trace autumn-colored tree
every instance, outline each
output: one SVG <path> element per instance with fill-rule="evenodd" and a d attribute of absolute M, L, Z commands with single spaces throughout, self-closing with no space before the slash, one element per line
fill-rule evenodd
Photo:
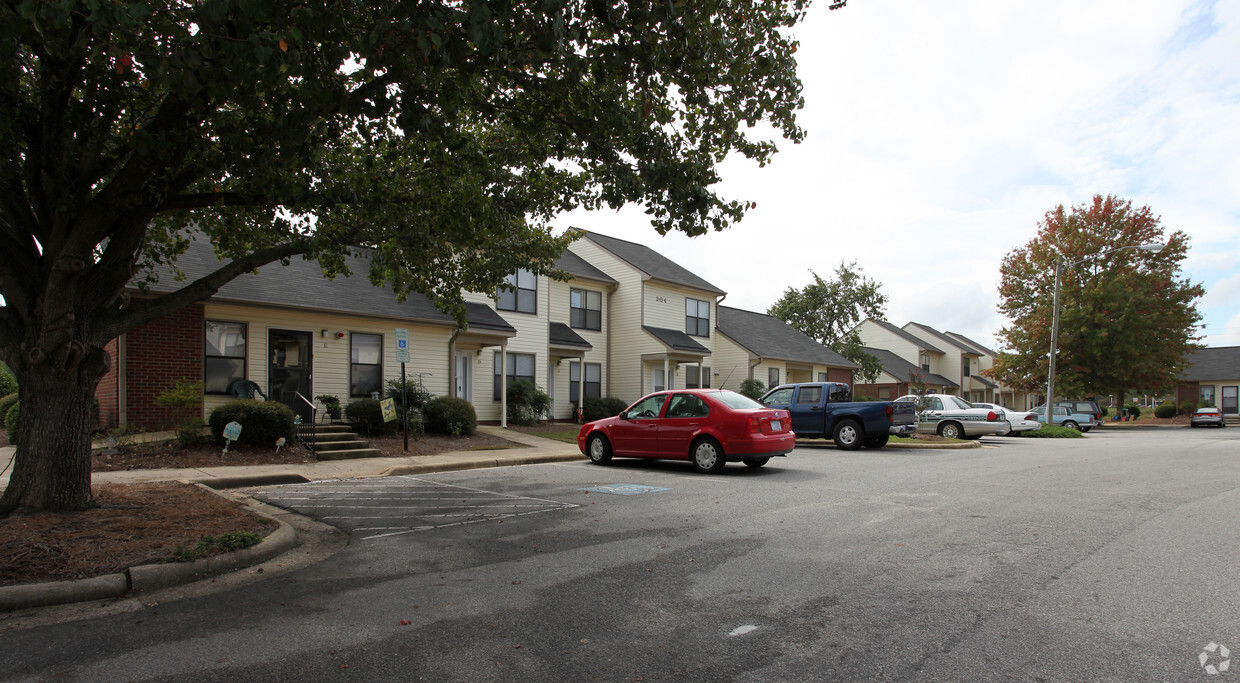
<path fill-rule="evenodd" d="M 1066 208 L 1061 205 L 1046 213 L 1033 241 L 1008 253 L 1002 261 L 999 311 L 1012 321 L 998 333 L 1006 352 L 995 357 L 994 377 L 1025 391 L 1045 391 L 1049 368 L 1054 280 L 1057 259 L 1062 258 L 1056 385 L 1057 396 L 1123 395 L 1132 389 L 1160 389 L 1172 386 L 1188 351 L 1196 347 L 1199 316 L 1194 303 L 1204 294 L 1204 288 L 1180 276 L 1180 265 L 1188 251 L 1188 238 L 1179 230 L 1166 236 L 1160 220 L 1147 206 L 1134 208 L 1131 201 L 1097 194 L 1090 202 Z M 1165 247 L 1157 253 L 1132 247 L 1165 242 Z"/>
<path fill-rule="evenodd" d="M 865 352 L 856 325 L 868 317 L 882 318 L 888 297 L 879 291 L 881 284 L 866 276 L 854 261 L 842 262 L 835 269 L 834 278 L 828 280 L 811 271 L 813 281 L 800 290 L 789 287 L 781 298 L 768 310 L 768 314 L 780 319 L 860 366 L 858 377 L 866 383 L 875 382 L 882 369 L 881 360 Z"/>
<path fill-rule="evenodd" d="M 776 150 L 766 133 L 801 140 L 794 113 L 803 105 L 790 29 L 804 17 L 807 0 L 695 0 L 691 2 L 624 3 L 554 0 L 307 3 L 257 0 L 118 2 L 42 0 L 0 4 L 0 196 L 0 354 L 22 386 L 20 447 L 0 511 L 89 508 L 91 411 L 95 387 L 110 365 L 103 346 L 126 330 L 203 299 L 241 273 L 295 256 L 316 257 L 330 275 L 341 271 L 349 245 L 374 246 L 370 278 L 402 294 L 417 291 L 462 318 L 462 291 L 491 291 L 518 267 L 547 273 L 569 240 L 548 227 L 553 216 L 570 209 L 643 205 L 656 230 L 703 234 L 741 219 L 747 203 L 716 195 L 717 163 L 735 153 L 764 164 Z M 224 260 L 216 272 L 160 297 L 126 299 L 126 287 L 174 261 L 191 238 L 209 241 Z"/>

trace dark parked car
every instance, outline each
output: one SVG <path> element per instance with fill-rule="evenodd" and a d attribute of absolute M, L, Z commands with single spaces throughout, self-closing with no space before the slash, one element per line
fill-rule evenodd
<path fill-rule="evenodd" d="M 1055 405 L 1058 406 L 1068 407 L 1070 413 L 1082 413 L 1092 416 L 1094 426 L 1101 426 L 1104 424 L 1102 411 L 1096 402 L 1091 400 L 1065 400 L 1061 401 L 1056 401 Z"/>
<path fill-rule="evenodd" d="M 782 456 L 792 451 L 796 444 L 788 411 L 769 408 L 736 392 L 717 389 L 685 389 L 653 393 L 639 400 L 619 415 L 584 424 L 577 437 L 578 448 L 596 464 L 606 464 L 613 456 L 661 459 L 688 460 L 700 471 L 710 473 L 722 472 L 727 462 L 743 462 L 750 467 L 762 467 L 773 456 Z"/>
<path fill-rule="evenodd" d="M 1226 425 L 1221 409 L 1217 407 L 1201 407 L 1194 412 L 1190 419 L 1190 427 L 1206 426 L 1225 427 Z"/>

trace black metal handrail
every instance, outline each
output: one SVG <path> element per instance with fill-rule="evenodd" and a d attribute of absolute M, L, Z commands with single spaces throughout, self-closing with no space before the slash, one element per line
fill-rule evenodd
<path fill-rule="evenodd" d="M 316 452 L 317 442 L 317 406 L 303 395 L 298 392 L 294 392 L 298 398 L 306 404 L 310 410 L 310 419 L 295 422 L 295 431 L 299 444 L 312 452 Z"/>

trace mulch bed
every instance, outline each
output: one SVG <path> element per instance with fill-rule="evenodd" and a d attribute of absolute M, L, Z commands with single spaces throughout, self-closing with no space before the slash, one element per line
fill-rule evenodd
<path fill-rule="evenodd" d="M 276 522 L 257 515 L 242 505 L 190 484 L 169 482 L 128 485 L 103 485 L 95 488 L 96 509 L 69 513 L 48 513 L 0 519 L 0 586 L 86 578 L 124 571 L 129 567 L 162 562 L 168 559 L 179 546 L 192 550 L 205 535 L 217 536 L 232 532 L 252 532 L 264 537 L 279 527 Z"/>

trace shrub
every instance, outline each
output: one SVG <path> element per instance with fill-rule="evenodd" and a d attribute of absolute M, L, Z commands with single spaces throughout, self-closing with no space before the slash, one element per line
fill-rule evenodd
<path fill-rule="evenodd" d="M 4 425 L 8 411 L 19 399 L 18 393 L 14 392 L 0 398 L 0 425 Z"/>
<path fill-rule="evenodd" d="M 1077 430 L 1055 425 L 1044 425 L 1039 429 L 1020 433 L 1020 436 L 1028 438 L 1083 438 L 1084 434 Z"/>
<path fill-rule="evenodd" d="M 1191 414 L 1195 412 L 1199 406 L 1196 401 L 1186 401 L 1181 403 L 1179 407 L 1181 412 L 1187 414 Z M 0 407 L 0 414 L 2 414 L 3 409 Z M 1 402 L 0 406 L 2 406 Z"/>
<path fill-rule="evenodd" d="M 1109 408 L 1105 406 L 1101 406 L 1099 407 L 1101 414 L 1102 417 L 1107 417 L 1109 413 Z"/>
<path fill-rule="evenodd" d="M 584 421 L 588 422 L 618 415 L 627 407 L 626 403 L 619 398 L 611 397 L 602 398 L 592 397 L 585 397 L 582 407 Z"/>
<path fill-rule="evenodd" d="M 1126 413 L 1133 419 L 1137 419 L 1140 417 L 1141 411 L 1140 407 L 1134 403 L 1125 406 Z"/>
<path fill-rule="evenodd" d="M 753 378 L 742 381 L 738 392 L 754 400 L 758 400 L 765 392 L 766 388 L 764 382 Z"/>
<path fill-rule="evenodd" d="M 513 382 L 507 389 L 507 415 L 510 422 L 520 425 L 532 425 L 536 424 L 549 414 L 551 405 L 550 396 L 527 379 L 520 379 Z"/>
<path fill-rule="evenodd" d="M 386 436 L 395 433 L 399 426 L 399 419 L 384 423 L 380 401 L 375 399 L 360 399 L 352 402 L 345 408 L 345 416 L 350 423 L 358 432 L 368 436 Z"/>
<path fill-rule="evenodd" d="M 14 446 L 18 446 L 17 439 L 20 401 L 14 401 L 4 414 L 4 422 L 9 443 Z"/>
<path fill-rule="evenodd" d="M 432 399 L 425 404 L 424 411 L 425 428 L 427 432 L 457 436 L 464 435 L 468 436 L 474 434 L 476 430 L 477 420 L 475 409 L 471 403 L 465 399 L 445 396 L 440 396 Z"/>
<path fill-rule="evenodd" d="M 15 394 L 18 390 L 18 384 L 16 378 L 5 364 L 0 363 L 0 396 L 7 396 L 11 394 Z M 2 411 L 0 415 L 4 414 Z"/>
<path fill-rule="evenodd" d="M 1175 405 L 1169 403 L 1165 403 L 1156 407 L 1154 413 L 1156 418 L 1170 418 L 1176 415 L 1177 410 Z"/>
<path fill-rule="evenodd" d="M 203 431 L 206 426 L 206 422 L 200 418 L 199 417 L 189 418 L 180 423 L 176 431 L 176 437 L 179 445 L 183 448 L 191 448 L 202 444 L 209 440 L 209 436 Z"/>
<path fill-rule="evenodd" d="M 398 411 L 401 405 L 403 385 L 406 401 L 410 410 L 421 410 L 428 401 L 435 396 L 416 380 L 408 380 L 402 385 L 400 380 L 387 380 L 385 397 L 394 399 Z"/>
<path fill-rule="evenodd" d="M 224 427 L 230 422 L 235 421 L 244 426 L 238 442 L 271 447 L 281 437 L 292 439 L 294 435 L 294 413 L 287 405 L 274 401 L 237 400 L 225 404 L 213 410 L 208 419 L 212 435 L 216 441 L 222 441 Z"/>

